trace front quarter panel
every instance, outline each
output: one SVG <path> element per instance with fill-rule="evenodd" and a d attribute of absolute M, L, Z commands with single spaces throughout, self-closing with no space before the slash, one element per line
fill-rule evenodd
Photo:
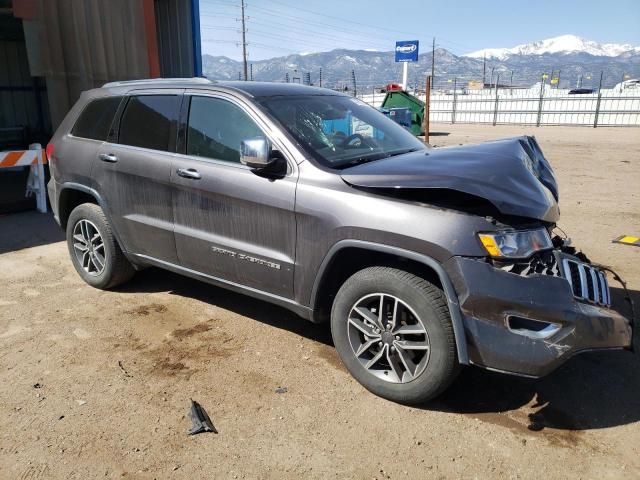
<path fill-rule="evenodd" d="M 296 299 L 306 305 L 310 305 L 312 288 L 321 264 L 332 246 L 343 239 L 360 240 L 396 247 L 426 255 L 441 263 L 454 255 L 473 256 L 486 256 L 474 232 L 496 229 L 493 225 L 482 217 L 377 195 L 350 187 L 335 173 L 319 169 L 309 162 L 303 162 L 300 166 L 300 180 L 298 184 L 296 203 L 297 231 L 297 264 L 295 278 Z"/>

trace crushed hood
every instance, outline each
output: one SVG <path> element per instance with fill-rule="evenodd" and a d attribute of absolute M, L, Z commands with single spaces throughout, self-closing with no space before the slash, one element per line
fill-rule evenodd
<path fill-rule="evenodd" d="M 531 218 L 553 223 L 559 219 L 558 190 L 554 174 L 534 137 L 524 136 L 457 147 L 436 148 L 426 151 L 414 152 L 371 162 L 344 169 L 341 173 L 342 180 L 356 187 L 376 189 L 440 189 L 457 191 L 485 199 L 496 207 L 502 214 Z"/>

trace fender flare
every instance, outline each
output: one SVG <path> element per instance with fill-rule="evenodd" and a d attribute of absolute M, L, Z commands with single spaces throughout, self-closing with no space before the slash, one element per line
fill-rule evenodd
<path fill-rule="evenodd" d="M 470 365 L 463 320 L 457 295 L 450 279 L 440 262 L 429 256 L 421 253 L 392 246 L 359 240 L 346 240 L 337 241 L 329 250 L 325 256 L 318 270 L 311 293 L 312 308 L 315 309 L 319 287 L 324 275 L 334 256 L 342 249 L 352 247 L 390 254 L 415 261 L 421 263 L 435 271 L 442 285 L 450 312 L 459 363 L 465 365 Z"/>
<path fill-rule="evenodd" d="M 94 189 L 85 185 L 73 182 L 63 182 L 58 193 L 58 197 L 57 201 L 59 202 L 61 195 L 64 190 L 75 190 L 83 192 L 93 197 L 111 225 L 114 225 L 111 219 L 111 215 L 101 195 Z M 112 227 L 111 231 L 117 242 L 120 248 L 127 258 L 131 261 L 131 259 L 124 247 L 118 232 Z"/>

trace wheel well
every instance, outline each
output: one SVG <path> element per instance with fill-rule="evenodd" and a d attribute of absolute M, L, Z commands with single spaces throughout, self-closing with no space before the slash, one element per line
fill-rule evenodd
<path fill-rule="evenodd" d="M 417 261 L 389 253 L 374 251 L 356 247 L 347 247 L 338 251 L 330 261 L 323 273 L 315 296 L 312 300 L 314 313 L 314 322 L 326 322 L 329 318 L 334 298 L 341 285 L 352 275 L 358 271 L 368 267 L 381 266 L 396 268 L 416 275 L 442 288 L 442 284 L 438 275 L 431 267 Z"/>
<path fill-rule="evenodd" d="M 66 228 L 67 221 L 72 211 L 80 204 L 87 203 L 99 204 L 96 198 L 90 194 L 83 191 L 70 188 L 65 188 L 60 194 L 58 206 L 58 212 L 60 223 L 63 228 Z"/>

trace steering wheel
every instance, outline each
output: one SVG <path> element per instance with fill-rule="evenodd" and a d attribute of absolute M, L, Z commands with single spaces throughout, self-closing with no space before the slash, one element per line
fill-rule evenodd
<path fill-rule="evenodd" d="M 353 148 L 357 148 L 366 145 L 365 139 L 362 135 L 355 133 L 345 138 L 342 142 L 342 146 L 344 149 Z M 357 139 L 358 143 L 354 143 Z"/>

